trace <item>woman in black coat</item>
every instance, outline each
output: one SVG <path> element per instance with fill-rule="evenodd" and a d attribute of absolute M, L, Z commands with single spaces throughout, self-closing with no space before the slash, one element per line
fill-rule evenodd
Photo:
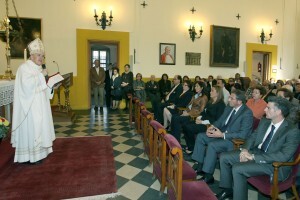
<path fill-rule="evenodd" d="M 119 75 L 119 69 L 117 68 L 113 68 L 113 74 L 111 80 L 111 94 L 113 102 L 112 103 L 112 109 L 117 109 L 119 106 L 120 101 L 122 98 L 122 90 L 121 86 L 122 80 L 120 76 Z"/>
<path fill-rule="evenodd" d="M 210 96 L 210 100 L 206 105 L 206 106 L 202 112 L 199 117 L 196 118 L 195 122 L 189 123 L 183 126 L 183 129 L 184 137 L 186 141 L 187 148 L 186 149 L 186 153 L 191 154 L 194 148 L 196 135 L 201 132 L 206 132 L 208 126 L 217 120 L 222 114 L 226 106 L 224 102 L 223 92 L 221 87 L 214 85 L 211 89 Z"/>
<path fill-rule="evenodd" d="M 158 83 L 159 85 L 161 99 L 165 99 L 166 95 L 170 92 L 171 88 L 171 82 L 172 81 L 168 80 L 168 76 L 167 74 L 163 74 L 161 78 Z"/>

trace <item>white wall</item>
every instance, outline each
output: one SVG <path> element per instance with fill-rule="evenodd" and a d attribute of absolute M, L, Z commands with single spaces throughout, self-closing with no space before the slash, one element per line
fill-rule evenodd
<path fill-rule="evenodd" d="M 299 26 L 299 0 L 228 0 L 224 1 L 216 0 L 205 1 L 185 0 L 157 0 L 145 1 L 149 4 L 144 9 L 140 4 L 144 1 L 138 0 L 114 0 L 104 0 L 100 1 L 94 0 L 25 0 L 15 0 L 20 17 L 42 18 L 42 37 L 45 45 L 48 68 L 55 70 L 52 60 L 56 60 L 60 65 L 62 73 L 73 71 L 76 77 L 77 71 L 76 56 L 76 29 L 101 29 L 95 25 L 93 8 L 97 7 L 98 16 L 104 9 L 107 13 L 112 8 L 114 17 L 112 26 L 106 30 L 130 32 L 130 51 L 131 57 L 136 48 L 136 64 L 132 67 L 134 73 L 141 72 L 145 78 L 153 74 L 160 78 L 162 73 L 167 73 L 171 76 L 178 74 L 192 76 L 199 75 L 205 77 L 210 74 L 216 75 L 220 74 L 226 78 L 243 71 L 246 57 L 246 43 L 258 43 L 261 27 L 272 26 L 274 36 L 268 44 L 278 45 L 278 62 L 282 57 L 282 69 L 278 71 L 277 78 L 291 78 L 299 74 L 300 69 L 295 69 L 298 62 L 300 68 L 300 45 Z M 223 68 L 209 67 L 210 31 L 210 25 L 216 25 L 240 28 L 240 52 L 238 68 Z M 176 65 L 159 65 L 159 42 L 166 43 L 176 43 Z M 204 32 L 202 38 L 193 43 L 188 37 L 188 22 L 196 23 L 202 22 Z M 185 66 L 185 52 L 201 52 L 201 66 Z M 0 43 L 0 74 L 4 73 L 6 66 L 4 43 Z M 5 0 L 0 0 L 0 19 L 4 18 L 5 8 Z M 12 67 L 14 74 L 22 60 L 12 59 Z M 11 2 L 9 0 L 10 6 L 9 11 L 11 16 L 15 16 Z M 189 10 L 194 6 L 197 11 L 193 15 Z M 235 17 L 238 13 L 242 16 L 239 20 Z M 275 23 L 276 18 L 280 22 L 276 27 Z"/>

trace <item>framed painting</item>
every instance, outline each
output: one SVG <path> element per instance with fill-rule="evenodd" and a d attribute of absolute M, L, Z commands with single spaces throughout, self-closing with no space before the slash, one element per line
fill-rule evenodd
<path fill-rule="evenodd" d="M 210 66 L 217 67 L 238 67 L 239 63 L 239 47 L 240 29 L 238 28 L 227 27 L 211 25 L 210 49 Z"/>
<path fill-rule="evenodd" d="M 9 17 L 10 21 L 10 25 L 12 26 L 12 30 L 10 30 L 10 42 L 11 54 L 11 58 L 24 58 L 24 50 L 30 42 L 37 38 L 38 38 L 42 39 L 41 34 L 42 36 L 41 29 L 41 19 L 29 18 L 21 18 L 13 17 Z M 1 40 L 6 43 L 6 40 L 5 35 L 1 35 Z"/>
<path fill-rule="evenodd" d="M 162 65 L 175 65 L 176 63 L 176 44 L 168 43 L 160 43 L 159 46 L 159 64 Z"/>

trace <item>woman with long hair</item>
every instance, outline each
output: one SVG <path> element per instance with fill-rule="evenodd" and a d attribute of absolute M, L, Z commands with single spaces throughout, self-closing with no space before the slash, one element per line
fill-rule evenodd
<path fill-rule="evenodd" d="M 202 112 L 199 117 L 197 117 L 195 121 L 187 124 L 183 126 L 183 132 L 187 147 L 185 152 L 189 154 L 193 151 L 195 143 L 195 137 L 198 133 L 202 132 L 206 132 L 207 126 L 216 121 L 222 114 L 226 106 L 223 99 L 224 99 L 222 87 L 215 85 L 211 87 L 210 98 L 210 99 L 206 106 Z"/>
<path fill-rule="evenodd" d="M 176 115 L 172 116 L 171 123 L 171 133 L 180 143 L 180 136 L 182 125 L 185 124 L 195 117 L 198 117 L 200 114 L 204 109 L 208 100 L 208 95 L 207 95 L 205 83 L 199 81 L 194 84 L 195 95 L 194 95 L 192 99 L 188 105 L 186 111 L 185 109 L 181 115 Z"/>
<path fill-rule="evenodd" d="M 165 99 L 166 95 L 170 92 L 171 88 L 171 81 L 167 79 L 169 78 L 167 74 L 165 73 L 164 73 L 159 81 L 158 80 L 160 95 L 161 99 Z"/>

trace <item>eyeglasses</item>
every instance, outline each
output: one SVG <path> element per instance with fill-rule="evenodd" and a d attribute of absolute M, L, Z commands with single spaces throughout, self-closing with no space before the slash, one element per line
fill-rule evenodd
<path fill-rule="evenodd" d="M 182 85 L 185 86 L 189 86 L 186 84 Z"/>

